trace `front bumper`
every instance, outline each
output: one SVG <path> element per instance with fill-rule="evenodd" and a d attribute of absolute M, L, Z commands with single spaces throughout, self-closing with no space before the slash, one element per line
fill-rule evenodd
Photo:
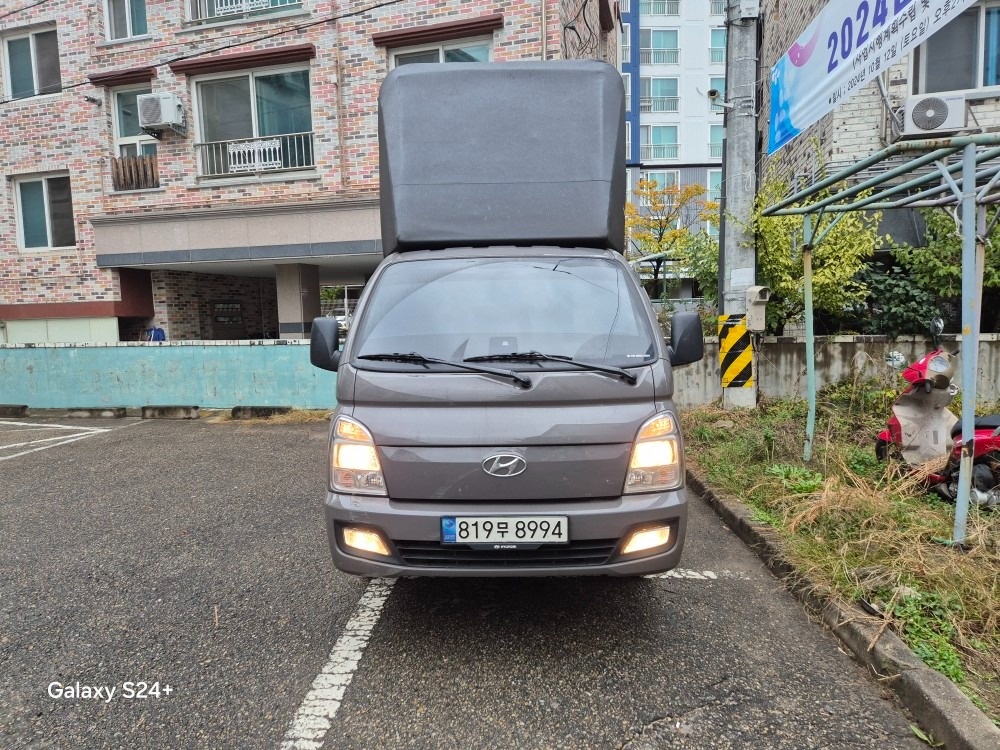
<path fill-rule="evenodd" d="M 339 570 L 356 575 L 375 577 L 418 576 L 486 577 L 565 576 L 603 575 L 632 576 L 660 573 L 678 566 L 686 533 L 687 505 L 685 489 L 670 492 L 632 495 L 616 498 L 545 503 L 537 502 L 512 504 L 456 503 L 395 501 L 390 498 L 327 493 L 325 504 L 326 525 L 334 564 Z M 546 554 L 522 554 L 518 551 L 478 553 L 465 545 L 441 545 L 440 518 L 444 516 L 565 515 L 569 520 L 570 545 L 559 550 L 560 545 L 546 545 Z M 619 551 L 626 535 L 637 528 L 662 523 L 671 524 L 673 543 L 666 550 L 640 556 L 620 557 Z M 393 556 L 392 560 L 345 551 L 339 531 L 347 524 L 378 530 L 389 541 Z"/>

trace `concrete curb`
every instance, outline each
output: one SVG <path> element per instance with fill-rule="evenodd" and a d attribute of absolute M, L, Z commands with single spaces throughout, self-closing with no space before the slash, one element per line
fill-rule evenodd
<path fill-rule="evenodd" d="M 792 592 L 812 614 L 820 618 L 863 666 L 880 681 L 887 683 L 902 703 L 936 742 L 943 742 L 947 750 L 995 750 L 1000 747 L 1000 729 L 950 680 L 924 664 L 895 634 L 887 630 L 880 633 L 879 621 L 860 610 L 845 605 L 829 589 L 819 586 L 797 571 L 785 557 L 782 540 L 776 532 L 755 522 L 748 507 L 734 499 L 720 497 L 689 469 L 686 482 L 768 566 L 775 575 L 783 580 Z"/>

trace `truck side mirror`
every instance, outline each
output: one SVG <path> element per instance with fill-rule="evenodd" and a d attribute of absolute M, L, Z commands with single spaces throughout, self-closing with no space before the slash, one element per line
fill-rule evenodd
<path fill-rule="evenodd" d="M 696 362 L 702 359 L 704 355 L 704 342 L 701 322 L 698 313 L 692 312 L 678 312 L 671 317 L 671 326 L 670 343 L 668 349 L 670 362 L 674 366 L 679 366 Z"/>
<path fill-rule="evenodd" d="M 312 365 L 325 370 L 334 371 L 338 370 L 340 355 L 339 347 L 340 341 L 340 324 L 335 318 L 325 317 L 320 317 L 313 320 L 310 338 L 310 360 Z"/>

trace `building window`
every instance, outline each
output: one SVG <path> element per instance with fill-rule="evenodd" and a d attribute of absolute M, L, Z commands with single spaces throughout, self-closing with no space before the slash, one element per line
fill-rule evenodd
<path fill-rule="evenodd" d="M 61 76 L 57 32 L 54 28 L 16 36 L 11 36 L 4 39 L 8 77 L 8 93 L 11 98 L 24 98 L 42 94 L 61 92 Z"/>
<path fill-rule="evenodd" d="M 722 28 L 711 29 L 710 36 L 710 62 L 713 64 L 724 64 L 726 55 L 726 30 Z"/>
<path fill-rule="evenodd" d="M 149 87 L 118 91 L 114 93 L 115 108 L 114 113 L 115 152 L 120 156 L 155 155 L 157 151 L 157 141 L 140 129 L 138 117 L 137 96 L 152 93 Z"/>
<path fill-rule="evenodd" d="M 240 16 L 249 16 L 266 14 L 286 10 L 295 10 L 301 8 L 301 0 L 189 0 L 190 15 L 191 21 L 204 21 L 225 20 Z"/>
<path fill-rule="evenodd" d="M 108 0 L 106 5 L 108 38 L 112 40 L 123 39 L 147 34 L 147 26 L 145 0 Z"/>
<path fill-rule="evenodd" d="M 1000 4 L 976 5 L 962 13 L 934 34 L 930 39 L 914 51 L 914 94 L 967 90 L 1000 85 Z"/>
<path fill-rule="evenodd" d="M 308 168 L 314 165 L 310 87 L 308 69 L 276 71 L 271 70 L 233 75 L 224 74 L 195 81 L 198 133 L 199 141 L 196 145 L 200 176 L 213 177 Z"/>
<path fill-rule="evenodd" d="M 661 191 L 676 188 L 678 184 L 678 173 L 675 171 L 650 171 L 641 173 L 640 179 L 644 181 L 655 183 L 655 190 Z M 664 209 L 668 211 L 673 208 L 675 195 L 671 192 L 662 196 L 650 196 L 657 201 L 662 198 Z M 647 207 L 651 205 L 649 197 L 643 196 L 640 200 L 640 204 Z"/>
<path fill-rule="evenodd" d="M 653 64 L 657 65 L 666 64 L 673 65 L 679 63 L 678 30 L 662 30 L 640 29 L 640 63 L 646 65 Z"/>
<path fill-rule="evenodd" d="M 630 50 L 631 52 L 630 41 L 630 24 L 626 23 L 622 23 L 621 42 L 621 59 L 623 64 L 630 63 L 631 59 Z"/>
<path fill-rule="evenodd" d="M 644 78 L 640 78 L 640 99 L 641 113 L 677 113 L 679 108 L 678 78 Z"/>
<path fill-rule="evenodd" d="M 641 151 L 640 157 L 642 161 L 653 160 L 678 159 L 679 146 L 677 142 L 677 126 L 655 126 L 645 125 L 640 127 Z"/>
<path fill-rule="evenodd" d="M 22 248 L 50 248 L 73 247 L 76 243 L 70 179 L 66 173 L 19 178 L 15 183 L 16 194 L 19 243 Z"/>
<path fill-rule="evenodd" d="M 625 121 L 625 158 L 627 163 L 631 161 L 631 121 Z"/>
<path fill-rule="evenodd" d="M 713 15 L 724 15 L 726 8 L 726 0 L 710 0 L 710 13 Z"/>
<path fill-rule="evenodd" d="M 640 16 L 655 15 L 669 15 L 674 16 L 679 15 L 679 8 L 680 4 L 679 0 L 641 0 L 640 5 Z"/>
<path fill-rule="evenodd" d="M 446 44 L 438 44 L 394 51 L 392 55 L 394 67 L 405 64 L 416 63 L 488 62 L 490 61 L 492 39 L 481 39 L 479 40 L 469 40 Z"/>
<path fill-rule="evenodd" d="M 711 77 L 709 84 L 709 89 L 718 91 L 719 95 L 717 99 L 710 102 L 710 108 L 712 112 L 723 112 L 724 110 L 722 103 L 725 99 L 725 77 Z"/>
<path fill-rule="evenodd" d="M 111 171 L 113 189 L 117 191 L 155 188 L 159 187 L 157 156 L 157 141 L 139 128 L 137 97 L 151 92 L 149 87 L 135 89 L 114 91 L 113 130 L 116 156 L 112 158 Z"/>
<path fill-rule="evenodd" d="M 625 108 L 626 112 L 631 112 L 631 77 L 630 73 L 622 73 L 622 76 L 625 93 Z"/>
<path fill-rule="evenodd" d="M 724 127 L 721 125 L 710 125 L 709 158 L 716 159 L 721 159 L 723 152 Z"/>

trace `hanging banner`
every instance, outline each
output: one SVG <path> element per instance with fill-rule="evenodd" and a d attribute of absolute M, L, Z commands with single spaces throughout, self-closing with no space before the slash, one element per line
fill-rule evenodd
<path fill-rule="evenodd" d="M 851 97 L 866 84 L 973 4 L 976 0 L 831 0 L 771 70 L 771 91 L 768 153 L 772 154 L 826 114 Z"/>

